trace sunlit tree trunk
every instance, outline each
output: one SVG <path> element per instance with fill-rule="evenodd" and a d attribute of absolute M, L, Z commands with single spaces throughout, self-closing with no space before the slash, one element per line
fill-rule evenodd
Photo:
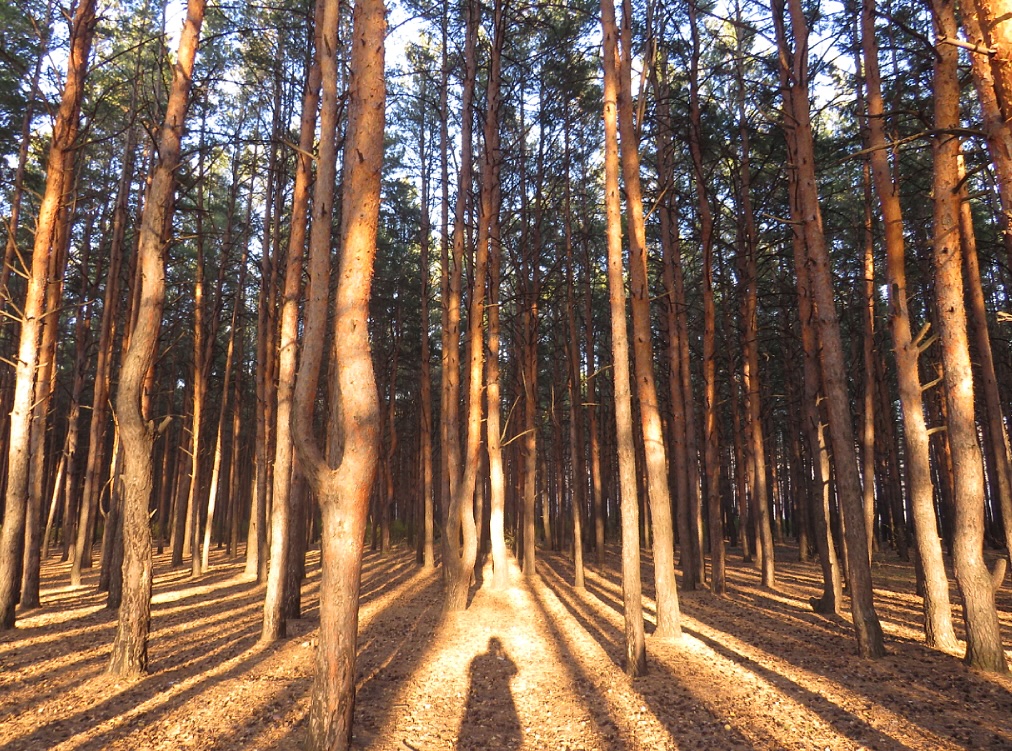
<path fill-rule="evenodd" d="M 674 570 L 674 539 L 665 442 L 660 416 L 653 367 L 653 353 L 650 311 L 650 293 L 647 269 L 646 238 L 639 170 L 638 138 L 635 131 L 631 80 L 632 34 L 632 0 L 625 0 L 618 61 L 618 92 L 617 107 L 618 127 L 621 138 L 621 160 L 626 199 L 627 221 L 629 237 L 630 291 L 636 384 L 643 443 L 653 537 L 653 551 L 657 620 L 655 636 L 659 638 L 673 638 L 680 635 L 680 617 Z M 723 566 L 723 534 L 718 530 L 715 545 L 720 545 L 714 569 Z"/>
<path fill-rule="evenodd" d="M 482 169 L 489 177 L 488 213 L 483 222 L 488 224 L 488 361 L 486 365 L 487 437 L 487 449 L 489 464 L 489 535 L 493 565 L 493 588 L 502 589 L 509 585 L 509 577 L 505 536 L 505 485 L 501 441 L 500 354 L 500 320 L 501 246 L 499 214 L 501 199 L 499 176 L 501 163 L 499 125 L 501 102 L 500 86 L 501 78 L 501 59 L 505 30 L 505 15 L 501 0 L 495 0 L 493 14 L 494 33 L 490 52 L 491 56 L 487 95 L 489 111 L 485 124 L 485 148 Z M 484 186 L 482 208 L 484 216 Z"/>
<path fill-rule="evenodd" d="M 807 265 L 820 349 L 821 378 L 836 471 L 834 476 L 845 526 L 845 543 L 849 553 L 846 557 L 854 625 L 859 653 L 868 659 L 884 655 L 883 634 L 874 605 L 854 438 L 847 389 L 846 371 L 838 318 L 836 313 L 830 261 L 823 232 L 814 161 L 814 148 L 808 96 L 808 27 L 799 0 L 788 0 L 795 45 L 793 54 L 789 53 L 783 26 L 783 6 L 780 0 L 773 0 L 781 57 L 781 61 L 797 94 L 791 98 L 793 125 L 788 134 L 794 141 L 797 175 L 796 186 L 807 255 Z"/>
<path fill-rule="evenodd" d="M 24 610 L 41 606 L 39 587 L 41 562 L 43 498 L 49 485 L 47 474 L 47 437 L 57 373 L 56 362 L 59 328 L 59 315 L 55 314 L 63 297 L 64 276 L 67 265 L 71 226 L 76 200 L 71 200 L 61 211 L 48 273 L 45 309 L 54 313 L 43 318 L 30 443 L 30 459 L 23 570 L 21 589 L 21 605 Z M 81 268 L 88 269 L 94 222 L 91 218 L 84 233 Z M 68 154 L 68 169 L 73 170 L 73 154 Z"/>
<path fill-rule="evenodd" d="M 218 418 L 216 422 L 215 438 L 209 483 L 207 513 L 204 525 L 201 553 L 201 570 L 208 571 L 210 550 L 222 472 L 225 432 L 229 430 L 228 419 L 229 398 L 234 378 L 234 364 L 241 361 L 241 345 L 237 356 L 237 328 L 239 324 L 239 316 L 244 304 L 249 242 L 242 244 L 242 253 L 239 262 L 239 275 L 233 298 L 224 368 L 221 381 L 221 394 Z M 240 185 L 239 172 L 239 150 L 237 149 L 233 158 L 232 181 L 229 211 L 223 241 L 222 270 L 228 261 L 226 254 L 233 248 L 235 229 L 233 218 L 237 213 L 236 205 Z M 253 205 L 253 193 L 251 189 L 244 221 L 245 226 L 249 226 Z M 257 161 L 257 151 L 254 147 L 253 162 Z M 240 407 L 236 400 L 234 410 Z"/>
<path fill-rule="evenodd" d="M 641 596 L 639 529 L 639 515 L 632 413 L 632 401 L 622 251 L 618 129 L 619 69 L 618 30 L 612 0 L 601 0 L 604 60 L 605 194 L 609 298 L 612 334 L 613 380 L 617 451 L 621 494 L 622 583 L 625 629 L 625 672 L 633 678 L 647 671 Z"/>
<path fill-rule="evenodd" d="M 174 173 L 180 162 L 180 148 L 200 30 L 205 10 L 204 0 L 189 0 L 179 45 L 165 117 L 158 139 L 158 159 L 152 176 L 141 224 L 137 266 L 140 297 L 129 345 L 123 357 L 115 407 L 124 452 L 123 483 L 124 488 L 123 519 L 124 531 L 123 598 L 120 606 L 118 626 L 108 669 L 114 675 L 131 675 L 146 672 L 152 577 L 151 537 L 148 514 L 153 485 L 153 446 L 155 430 L 144 411 L 144 384 L 155 357 L 165 296 L 165 275 L 163 237 L 173 209 Z"/>
<path fill-rule="evenodd" d="M 955 575 L 963 600 L 967 639 L 966 663 L 972 667 L 991 672 L 1008 673 L 990 577 L 983 559 L 984 513 L 984 475 L 974 415 L 973 381 L 969 353 L 963 283 L 959 215 L 959 139 L 952 131 L 959 127 L 958 49 L 946 41 L 957 37 L 953 0 L 933 0 L 932 5 L 937 40 L 934 76 L 936 134 L 933 145 L 934 167 L 934 283 L 947 410 L 947 431 L 952 457 L 955 486 L 955 532 L 953 547 Z"/>
<path fill-rule="evenodd" d="M 477 536 L 473 515 L 473 498 L 477 472 L 481 404 L 480 397 L 482 378 L 481 364 L 483 344 L 481 340 L 485 274 L 484 263 L 475 262 L 475 279 L 469 321 L 469 335 L 477 331 L 477 338 L 470 338 L 469 372 L 472 384 L 477 391 L 477 411 L 472 411 L 472 393 L 468 399 L 468 438 L 474 445 L 473 457 L 467 452 L 470 443 L 460 450 L 460 360 L 461 290 L 466 241 L 465 224 L 467 200 L 472 173 L 472 113 L 477 66 L 476 53 L 479 13 L 476 0 L 469 0 L 467 7 L 468 18 L 464 57 L 465 69 L 462 110 L 460 172 L 454 222 L 447 305 L 447 337 L 444 358 L 444 441 L 449 477 L 448 499 L 444 512 L 444 558 L 445 610 L 452 611 L 464 609 L 477 551 Z M 482 285 L 476 284 L 480 272 Z M 477 363 L 478 368 L 476 377 L 473 369 Z M 471 318 L 476 312 L 477 320 Z"/>
<path fill-rule="evenodd" d="M 1012 132 L 998 102 L 991 55 L 985 51 L 991 49 L 991 44 L 982 31 L 980 15 L 977 9 L 977 0 L 964 0 L 960 17 L 968 42 L 974 47 L 970 52 L 972 78 L 981 110 L 983 128 L 987 137 L 988 148 L 997 173 L 997 180 L 1002 210 L 1000 223 L 1008 259 L 1012 262 Z M 1012 64 L 1011 50 L 1006 50 L 1003 60 L 999 65 L 1006 66 Z M 1006 75 L 1005 82 L 1012 82 Z M 1005 92 L 1007 102 L 1009 92 Z"/>
<path fill-rule="evenodd" d="M 328 395 L 334 419 L 327 419 L 332 456 L 327 457 L 314 436 L 313 413 L 328 316 L 330 247 L 337 144 L 338 90 L 337 34 L 339 15 L 338 0 L 324 0 L 320 50 L 322 93 L 320 140 L 309 247 L 309 272 L 302 356 L 294 392 L 292 427 L 300 464 L 321 507 L 322 519 L 319 650 L 308 724 L 308 747 L 314 751 L 343 751 L 351 745 L 356 673 L 355 666 L 362 550 L 370 495 L 379 454 L 379 407 L 370 349 L 368 323 L 372 271 L 376 251 L 385 108 L 384 69 L 385 8 L 382 0 L 357 0 L 352 31 L 347 131 L 345 136 L 341 214 L 341 249 L 332 337 L 339 342 Z"/>
<path fill-rule="evenodd" d="M 872 205 L 872 179 L 869 161 L 867 157 L 862 162 L 863 211 L 862 240 L 862 351 L 864 372 L 861 407 L 858 412 L 861 426 L 861 467 L 864 517 L 868 552 L 871 561 L 875 548 L 875 423 L 874 410 L 877 374 L 875 344 L 875 286 L 874 241 Z M 857 105 L 864 143 L 868 144 L 864 86 L 859 75 L 857 85 Z M 862 70 L 860 51 L 856 49 L 855 54 L 858 71 Z"/>
<path fill-rule="evenodd" d="M 51 255 L 54 250 L 61 209 L 71 188 L 71 165 L 79 127 L 79 117 L 88 62 L 96 21 L 94 0 L 81 0 L 73 16 L 66 77 L 59 109 L 56 117 L 47 166 L 46 184 L 36 224 L 32 261 L 22 313 L 20 340 L 15 371 L 15 384 L 7 446 L 7 482 L 2 530 L 0 534 L 0 630 L 13 628 L 21 581 L 30 461 L 30 437 L 40 352 L 40 338 L 45 310 L 47 285 Z"/>
<path fill-rule="evenodd" d="M 929 438 L 924 414 L 918 364 L 924 345 L 912 336 L 907 299 L 904 228 L 898 185 L 894 182 L 886 148 L 884 115 L 875 31 L 875 0 L 864 0 L 862 16 L 862 39 L 867 95 L 870 164 L 882 211 L 887 262 L 886 266 L 890 305 L 890 322 L 902 414 L 908 489 L 913 516 L 918 556 L 924 579 L 924 604 L 926 641 L 929 646 L 951 651 L 956 645 L 948 593 L 949 586 L 937 530 L 929 454 Z"/>
<path fill-rule="evenodd" d="M 980 372 L 986 412 L 983 418 L 987 428 L 987 437 L 992 447 L 995 476 L 1002 519 L 1007 553 L 1012 556 L 1012 470 L 1008 436 L 1004 423 L 1002 403 L 998 385 L 989 329 L 971 209 L 966 187 L 966 175 L 960 157 L 960 216 L 963 263 L 966 276 L 967 304 Z"/>

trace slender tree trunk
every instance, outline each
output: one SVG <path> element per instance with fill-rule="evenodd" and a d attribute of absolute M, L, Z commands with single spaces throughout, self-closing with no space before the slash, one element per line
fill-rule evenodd
<path fill-rule="evenodd" d="M 24 181 L 29 153 L 32 142 L 32 128 L 40 91 L 40 82 L 43 65 L 49 51 L 50 36 L 43 33 L 40 37 L 40 48 L 35 61 L 20 133 L 18 157 L 10 201 L 10 214 L 6 223 L 7 235 L 3 260 L 3 265 L 0 269 L 0 297 L 5 307 L 11 299 L 8 283 L 17 250 L 17 246 L 20 210 L 24 192 Z M 53 0 L 47 0 L 45 18 L 41 28 L 47 29 L 51 26 L 54 4 Z"/>
<path fill-rule="evenodd" d="M 499 177 L 501 163 L 499 125 L 502 96 L 500 92 L 502 50 L 505 40 L 505 16 L 502 0 L 495 0 L 493 14 L 494 35 L 492 41 L 487 98 L 489 110 L 485 125 L 485 149 L 483 169 L 487 171 L 491 182 L 487 218 L 488 230 L 488 361 L 486 365 L 487 437 L 487 448 L 489 463 L 489 534 L 493 564 L 493 588 L 502 589 L 509 585 L 509 577 L 505 536 L 505 482 L 501 443 L 501 413 L 499 348 L 500 330 L 501 240 L 499 215 L 501 199 Z"/>
<path fill-rule="evenodd" d="M 116 401 L 116 411 L 125 457 L 123 472 L 124 510 L 123 599 L 108 672 L 117 675 L 132 675 L 146 672 L 152 577 L 151 540 L 148 513 L 153 485 L 153 444 L 155 432 L 144 411 L 144 382 L 155 358 L 165 296 L 165 278 L 163 236 L 170 219 L 173 206 L 174 173 L 180 162 L 180 148 L 200 30 L 205 10 L 204 0 L 189 0 L 164 120 L 158 139 L 159 158 L 154 170 L 142 219 L 138 252 L 138 281 L 141 294 L 134 327 L 130 333 L 130 343 L 123 357 Z"/>
<path fill-rule="evenodd" d="M 283 608 L 286 574 L 285 565 L 290 537 L 289 526 L 293 478 L 292 403 L 297 365 L 299 306 L 302 289 L 303 258 L 307 232 L 310 194 L 312 187 L 312 155 L 321 85 L 321 46 L 325 0 L 316 0 L 312 31 L 313 49 L 303 96 L 299 146 L 296 156 L 295 182 L 292 203 L 281 316 L 281 338 L 278 357 L 277 427 L 274 459 L 271 556 L 265 599 L 261 641 L 270 643 L 287 635 Z"/>
<path fill-rule="evenodd" d="M 618 127 L 621 137 L 621 158 L 626 200 L 630 263 L 630 290 L 636 382 L 654 541 L 653 550 L 657 619 L 656 638 L 674 638 L 680 636 L 680 617 L 674 570 L 674 537 L 665 445 L 653 369 L 653 355 L 645 228 L 639 172 L 638 140 L 634 128 L 631 74 L 632 40 L 632 0 L 625 0 L 618 61 L 618 92 L 617 107 Z M 716 533 L 714 568 L 723 572 L 723 535 Z"/>
<path fill-rule="evenodd" d="M 37 218 L 31 268 L 28 279 L 15 372 L 15 388 L 11 410 L 7 449 L 7 479 L 3 527 L 0 533 L 0 631 L 13 628 L 21 581 L 28 492 L 31 430 L 40 352 L 40 336 L 45 310 L 48 273 L 58 231 L 60 211 L 71 188 L 71 164 L 79 127 L 79 116 L 87 67 L 96 21 L 94 0 L 81 0 L 73 16 L 66 76 L 60 105 L 55 122 L 47 167 L 46 186 Z"/>
<path fill-rule="evenodd" d="M 25 545 L 21 591 L 21 605 L 24 610 L 41 606 L 39 587 L 41 562 L 43 498 L 46 494 L 48 482 L 46 474 L 47 448 L 51 405 L 56 386 L 56 362 L 59 327 L 59 309 L 63 294 L 63 283 L 67 262 L 71 227 L 76 201 L 72 200 L 61 211 L 48 273 L 45 308 L 52 314 L 44 316 L 40 341 L 39 366 L 37 374 L 30 441 L 29 491 L 25 530 Z M 93 218 L 88 224 L 83 240 L 81 268 L 88 269 L 94 222 Z M 73 153 L 67 155 L 73 163 Z M 72 162 L 67 168 L 73 171 Z"/>
<path fill-rule="evenodd" d="M 701 145 L 702 140 L 699 95 L 698 73 L 700 52 L 696 3 L 691 1 L 688 7 L 692 44 L 689 79 L 690 92 L 689 143 L 693 166 L 693 179 L 697 200 L 703 263 L 702 268 L 703 283 L 702 288 L 704 329 L 703 334 L 703 376 L 704 380 L 703 453 L 707 515 L 711 538 L 711 592 L 722 596 L 725 590 L 723 536 L 720 526 L 719 465 L 719 440 L 717 434 L 716 333 L 716 317 L 713 281 L 713 222 L 703 168 Z"/>
<path fill-rule="evenodd" d="M 863 325 L 862 337 L 864 370 L 862 402 L 860 411 L 861 435 L 861 467 L 864 517 L 868 552 L 871 562 L 875 549 L 875 422 L 874 409 L 877 374 L 875 344 L 875 288 L 874 243 L 872 204 L 872 180 L 870 158 L 866 156 L 862 161 L 863 208 L 862 244 L 863 248 L 862 263 L 863 272 L 862 295 Z M 857 80 L 856 102 L 862 133 L 862 142 L 865 147 L 869 146 L 868 125 L 865 104 L 865 89 L 868 85 L 859 73 Z M 862 65 L 859 36 L 855 28 L 855 61 L 857 70 L 862 71 Z"/>
<path fill-rule="evenodd" d="M 967 304 L 981 376 L 981 386 L 983 391 L 986 413 L 983 417 L 987 428 L 987 438 L 992 448 L 995 482 L 1004 531 L 1007 555 L 1012 556 L 1012 467 L 1008 434 L 1004 422 L 1002 402 L 998 387 L 995 365 L 988 326 L 986 309 L 971 209 L 967 194 L 965 169 L 960 157 L 959 168 L 961 240 L 967 292 Z"/>
<path fill-rule="evenodd" d="M 759 356 L 757 235 L 752 207 L 750 148 L 748 123 L 745 110 L 745 96 L 743 62 L 744 52 L 740 48 L 736 61 L 739 85 L 737 98 L 741 149 L 740 179 L 741 205 L 743 217 L 743 260 L 745 293 L 743 303 L 744 334 L 743 383 L 746 394 L 746 430 L 754 465 L 756 482 L 753 488 L 752 503 L 758 526 L 757 546 L 760 550 L 762 585 L 768 588 L 775 587 L 775 554 L 773 533 L 768 502 L 768 490 L 766 482 L 765 439 L 763 428 L 759 368 Z M 736 9 L 740 13 L 740 5 L 736 3 Z"/>
<path fill-rule="evenodd" d="M 799 0 L 789 0 L 790 15 L 796 48 L 790 57 L 783 25 L 783 6 L 780 0 L 774 0 L 774 13 L 780 45 L 782 65 L 790 66 L 789 77 L 797 94 L 790 98 L 793 123 L 788 135 L 794 139 L 797 175 L 797 190 L 806 247 L 810 283 L 820 350 L 821 375 L 836 470 L 836 486 L 845 523 L 846 556 L 854 625 L 859 652 L 863 657 L 876 658 L 884 654 L 883 633 L 874 608 L 870 568 L 864 526 L 861 492 L 857 472 L 857 462 L 839 323 L 836 313 L 830 262 L 823 232 L 815 172 L 813 139 L 809 108 L 807 70 L 808 28 Z"/>
<path fill-rule="evenodd" d="M 937 39 L 934 77 L 936 137 L 933 144 L 934 166 L 934 283 L 947 410 L 947 432 L 952 456 L 955 485 L 955 535 L 953 543 L 953 557 L 957 583 L 963 599 L 967 639 L 966 663 L 974 668 L 999 673 L 1008 673 L 991 582 L 982 554 L 984 530 L 984 475 L 974 415 L 973 381 L 967 336 L 959 220 L 959 139 L 951 131 L 959 127 L 959 85 L 957 75 L 958 49 L 945 41 L 957 37 L 953 0 L 933 0 L 932 4 Z"/>
<path fill-rule="evenodd" d="M 918 361 L 926 345 L 912 337 L 906 287 L 904 229 L 898 185 L 894 182 L 886 148 L 884 115 L 875 31 L 875 0 L 864 0 L 862 16 L 862 41 L 867 93 L 870 164 L 882 210 L 886 251 L 890 307 L 890 327 L 893 341 L 903 425 L 908 491 L 914 523 L 918 557 L 924 577 L 924 598 L 925 630 L 927 645 L 944 650 L 955 649 L 956 639 L 952 624 L 948 580 L 946 576 L 935 516 L 929 452 L 929 438 L 924 415 Z"/>
<path fill-rule="evenodd" d="M 620 95 L 619 35 L 612 0 L 601 0 L 604 59 L 605 193 L 609 296 L 612 332 L 613 378 L 616 436 L 621 498 L 622 582 L 625 628 L 625 671 L 631 678 L 644 674 L 646 670 L 646 656 L 641 597 L 639 534 L 639 515 L 631 403 L 632 399 L 622 254 L 621 213 L 619 186 L 618 100 Z"/>
<path fill-rule="evenodd" d="M 1012 262 L 1012 133 L 999 105 L 991 56 L 983 51 L 991 48 L 993 36 L 984 37 L 977 0 L 967 0 L 962 5 L 961 18 L 968 42 L 976 48 L 970 51 L 971 70 L 978 101 L 981 107 L 982 123 L 991 157 L 996 169 L 1002 215 L 1000 220 L 1007 257 Z M 1000 58 L 996 55 L 997 67 L 1008 68 L 1012 60 L 1012 49 L 1006 48 Z M 1006 72 L 1002 77 L 1005 85 L 1012 84 L 1012 77 Z M 1012 91 L 1006 89 L 1003 93 L 1006 103 Z M 989 21 L 993 27 L 997 20 L 991 15 Z M 995 12 L 989 8 L 989 14 Z M 1012 42 L 1012 36 L 1007 41 Z"/>
<path fill-rule="evenodd" d="M 433 427 L 431 381 L 429 313 L 430 279 L 430 251 L 431 231 L 429 215 L 430 164 L 429 157 L 427 108 L 423 103 L 420 112 L 419 134 L 420 176 L 421 190 L 420 194 L 421 212 L 419 238 L 421 275 L 420 306 L 421 331 L 419 388 L 420 418 L 421 505 L 423 528 L 420 542 L 421 558 L 419 562 L 426 571 L 435 568 L 434 531 L 434 498 L 432 433 Z M 419 74 L 420 101 L 427 102 L 427 72 L 422 70 Z"/>
<path fill-rule="evenodd" d="M 450 345 L 445 366 L 452 381 L 448 390 L 446 407 L 448 462 L 450 470 L 450 504 L 445 517 L 445 589 L 444 610 L 451 612 L 464 610 L 477 551 L 477 537 L 473 502 L 479 464 L 483 347 L 483 326 L 487 249 L 487 214 L 484 204 L 491 199 L 491 174 L 482 174 L 481 212 L 478 241 L 473 264 L 474 278 L 468 316 L 468 387 L 466 440 L 462 453 L 457 438 L 459 431 L 459 353 L 461 285 L 466 245 L 465 228 L 466 200 L 472 172 L 471 124 L 474 86 L 477 73 L 476 47 L 480 12 L 476 0 L 469 0 L 465 53 L 465 78 L 462 108 L 463 115 L 460 175 L 453 238 L 453 261 L 450 278 L 450 304 L 449 317 Z"/>
<path fill-rule="evenodd" d="M 582 400 L 580 372 L 579 334 L 576 321 L 575 280 L 572 221 L 571 181 L 567 174 L 564 190 L 564 239 L 566 258 L 566 316 L 567 384 L 569 408 L 570 485 L 574 534 L 574 586 L 579 589 L 584 588 L 584 569 L 582 515 L 585 504 L 585 478 L 582 415 Z M 571 161 L 570 138 L 570 125 L 567 117 L 564 127 L 565 154 L 567 163 Z"/>
<path fill-rule="evenodd" d="M 605 554 L 606 534 L 603 481 L 602 477 L 600 435 L 597 398 L 598 393 L 595 352 L 595 342 L 593 318 L 593 298 L 589 271 L 590 265 L 588 248 L 587 270 L 585 274 L 585 320 L 587 363 L 587 409 L 590 469 L 595 548 L 595 562 L 598 567 L 604 566 Z"/>

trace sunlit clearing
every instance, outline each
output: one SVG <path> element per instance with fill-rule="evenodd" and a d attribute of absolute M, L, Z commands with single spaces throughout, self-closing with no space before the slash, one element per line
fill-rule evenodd
<path fill-rule="evenodd" d="M 594 695 L 584 699 L 605 709 L 608 718 L 616 727 L 625 747 L 640 749 L 679 749 L 675 739 L 640 695 L 623 675 L 614 670 L 603 672 L 593 664 L 612 661 L 601 645 L 588 631 L 582 628 L 568 628 L 566 622 L 572 619 L 563 603 L 551 588 L 538 581 L 533 584 L 534 594 L 539 608 L 543 611 L 567 657 L 556 652 L 556 658 L 591 682 L 595 689 Z"/>
<path fill-rule="evenodd" d="M 562 748 L 575 741 L 586 740 L 586 726 L 593 721 L 586 700 L 570 674 L 561 682 L 557 671 L 544 668 L 566 663 L 552 637 L 538 621 L 530 594 L 518 586 L 499 591 L 479 590 L 468 610 L 443 619 L 410 676 L 401 681 L 395 696 L 389 699 L 389 706 L 409 708 L 407 712 L 390 712 L 377 730 L 377 738 L 403 738 L 411 747 L 428 748 L 450 743 L 459 748 L 499 747 Z M 546 704 L 550 706 L 551 727 L 544 727 Z M 459 689 L 467 685 L 466 695 Z M 587 748 L 602 748 L 591 743 Z"/>

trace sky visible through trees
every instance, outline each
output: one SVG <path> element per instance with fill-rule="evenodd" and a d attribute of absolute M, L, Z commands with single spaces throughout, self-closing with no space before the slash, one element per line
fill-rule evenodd
<path fill-rule="evenodd" d="M 0 7 L 0 447 L 0 697 L 0 748 L 213 747 L 227 739 L 282 748 L 690 748 L 1011 748 L 1009 551 L 1012 547 L 1012 305 L 1012 3 L 1008 0 L 742 0 L 384 1 L 23 0 Z M 21 684 L 52 686 L 33 720 Z M 231 621 L 229 645 L 216 644 L 213 624 Z M 221 710 L 201 731 L 199 706 Z M 278 678 L 273 698 L 254 685 Z M 267 718 L 251 724 L 240 705 Z"/>

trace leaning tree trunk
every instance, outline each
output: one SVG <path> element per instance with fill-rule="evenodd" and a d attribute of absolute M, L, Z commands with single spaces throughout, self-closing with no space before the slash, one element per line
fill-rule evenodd
<path fill-rule="evenodd" d="M 46 185 L 37 217 L 31 267 L 28 279 L 15 372 L 15 386 L 7 444 L 7 482 L 2 531 L 0 535 L 0 630 L 13 628 L 21 581 L 28 489 L 30 454 L 29 446 L 40 351 L 40 337 L 45 311 L 48 272 L 57 234 L 61 208 L 71 187 L 71 167 L 79 126 L 79 117 L 89 56 L 96 23 L 95 0 L 81 0 L 75 12 L 72 23 L 67 73 L 60 105 L 54 125 L 53 138 L 48 159 Z"/>
<path fill-rule="evenodd" d="M 123 590 L 118 626 L 108 669 L 114 675 L 132 675 L 146 672 L 152 578 L 152 552 L 148 512 L 153 486 L 153 448 L 155 432 L 143 410 L 145 380 L 155 358 L 165 297 L 165 278 L 163 233 L 170 220 L 173 206 L 174 174 L 180 163 L 180 150 L 196 52 L 205 8 L 205 0 L 189 0 L 164 120 L 158 139 L 159 159 L 154 169 L 141 222 L 137 264 L 140 297 L 129 345 L 123 358 L 115 407 L 124 454 L 123 481 L 123 531 L 124 535 Z"/>
<path fill-rule="evenodd" d="M 646 658 L 641 595 L 638 496 L 631 402 L 632 398 L 622 253 L 619 177 L 618 110 L 619 87 L 618 32 L 612 0 L 601 0 L 604 61 L 605 187 L 606 231 L 608 254 L 608 280 L 612 335 L 613 381 L 617 450 L 620 486 L 622 553 L 621 569 L 625 627 L 625 672 L 633 678 L 646 672 Z"/>
<path fill-rule="evenodd" d="M 871 169 L 882 209 L 890 307 L 890 319 L 903 424 L 908 490 L 914 523 L 916 545 L 924 581 L 925 634 L 928 645 L 944 650 L 955 649 L 956 639 L 952 624 L 948 581 L 937 530 L 930 465 L 929 437 L 924 414 L 918 362 L 925 346 L 912 337 L 907 300 L 904 229 L 898 185 L 894 182 L 886 148 L 884 115 L 875 31 L 875 0 L 864 0 L 862 19 L 862 41 L 867 90 L 868 126 Z M 898 534 L 906 534 L 900 521 L 893 525 Z"/>
<path fill-rule="evenodd" d="M 385 9 L 382 0 L 358 0 L 354 6 L 347 127 L 344 148 L 341 242 L 342 251 L 336 293 L 333 338 L 341 342 L 330 385 L 330 408 L 337 419 L 328 419 L 331 446 L 340 445 L 340 456 L 329 462 L 315 440 L 312 415 L 328 312 L 330 245 L 337 140 L 338 68 L 336 57 L 339 2 L 326 0 L 322 16 L 321 74 L 322 80 L 321 137 L 309 256 L 310 273 L 306 312 L 303 358 L 295 385 L 293 430 L 300 463 L 320 504 L 322 515 L 322 561 L 319 650 L 309 718 L 309 747 L 315 751 L 345 751 L 351 744 L 362 549 L 371 492 L 379 453 L 379 406 L 370 348 L 368 324 L 372 270 L 376 252 L 382 163 L 385 97 L 384 68 Z"/>
<path fill-rule="evenodd" d="M 984 517 L 984 477 L 974 413 L 973 379 L 969 354 L 962 268 L 959 216 L 959 137 L 951 132 L 959 127 L 958 48 L 946 42 L 957 37 L 953 0 L 932 0 L 937 38 L 934 79 L 936 137 L 933 144 L 934 166 L 934 284 L 947 411 L 947 432 L 952 457 L 955 486 L 955 530 L 952 553 L 957 583 L 963 599 L 967 639 L 966 663 L 972 667 L 991 672 L 1008 673 L 990 576 L 983 560 Z"/>
<path fill-rule="evenodd" d="M 793 122 L 790 134 L 794 141 L 796 160 L 798 198 L 805 241 L 815 320 L 820 346 L 821 377 L 836 471 L 835 476 L 845 530 L 846 557 L 854 626 L 860 655 L 876 659 L 884 654 L 883 634 L 874 606 L 860 487 L 840 327 L 836 312 L 830 260 L 823 232 L 814 160 L 814 145 L 808 95 L 808 27 L 799 0 L 788 0 L 796 49 L 790 60 L 782 53 L 783 64 L 791 64 L 790 76 L 797 93 L 791 98 Z M 781 0 L 773 0 L 781 51 L 788 49 L 783 26 L 783 5 Z"/>
<path fill-rule="evenodd" d="M 993 64 L 1010 69 L 1002 77 L 1005 87 L 1012 83 L 1012 67 L 1012 49 L 1007 45 L 1012 42 L 1012 37 L 1007 38 L 1005 49 L 991 56 L 992 42 L 996 35 L 992 33 L 985 38 L 981 25 L 982 19 L 977 5 L 982 0 L 966 0 L 962 7 L 961 18 L 967 39 L 972 47 L 970 53 L 972 77 L 981 109 L 983 129 L 986 135 L 988 147 L 995 168 L 1002 211 L 1000 223 L 1008 260 L 1012 263 L 1012 132 L 999 104 L 994 73 Z M 1003 94 L 1007 103 L 1012 91 L 1006 88 Z M 989 13 L 993 13 L 991 3 L 983 2 Z M 1002 26 L 1008 19 L 1007 14 L 1001 21 Z M 994 18 L 989 28 L 994 28 Z"/>

